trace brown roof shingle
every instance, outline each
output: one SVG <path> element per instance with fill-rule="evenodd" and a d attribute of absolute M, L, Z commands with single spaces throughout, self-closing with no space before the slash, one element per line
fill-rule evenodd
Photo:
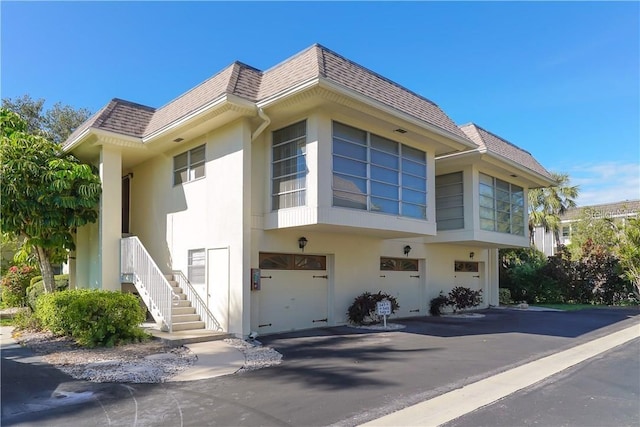
<path fill-rule="evenodd" d="M 459 127 L 467 137 L 480 147 L 486 149 L 487 151 L 512 161 L 525 167 L 538 174 L 550 179 L 552 178 L 550 173 L 539 163 L 535 159 L 531 154 L 506 140 L 482 128 L 473 123 L 470 123 Z"/>
<path fill-rule="evenodd" d="M 113 100 L 76 130 L 67 141 L 71 142 L 88 128 L 99 128 L 126 135 L 141 137 L 149 136 L 212 102 L 226 94 L 233 94 L 255 102 L 261 101 L 314 78 L 324 78 L 457 136 L 466 139 L 465 135 L 445 113 L 434 103 L 320 45 L 316 44 L 289 58 L 268 70 L 263 72 L 240 62 L 235 62 L 215 75 L 161 107 L 157 109 L 117 99 Z"/>

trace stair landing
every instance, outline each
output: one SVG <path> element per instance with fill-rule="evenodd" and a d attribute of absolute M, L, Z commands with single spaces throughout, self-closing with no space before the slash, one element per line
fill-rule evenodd
<path fill-rule="evenodd" d="M 203 329 L 186 330 L 180 331 L 175 331 L 171 333 L 162 331 L 159 329 L 155 323 L 145 323 L 141 326 L 146 332 L 152 335 L 155 339 L 159 339 L 165 344 L 173 347 L 177 347 L 188 344 L 221 340 L 229 338 L 233 338 L 233 335 L 226 332 L 220 332 Z"/>

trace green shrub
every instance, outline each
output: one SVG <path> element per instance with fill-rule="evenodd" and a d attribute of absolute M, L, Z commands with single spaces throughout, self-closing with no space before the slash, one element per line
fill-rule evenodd
<path fill-rule="evenodd" d="M 512 303 L 511 292 L 509 289 L 505 288 L 499 288 L 499 304 L 502 305 L 507 305 Z"/>
<path fill-rule="evenodd" d="M 474 307 L 478 305 L 482 302 L 482 290 L 472 290 L 472 289 L 460 286 L 455 287 L 449 292 L 448 297 L 449 304 L 454 307 L 454 311 L 461 310 Z"/>
<path fill-rule="evenodd" d="M 2 291 L 2 300 L 5 306 L 10 307 L 20 307 L 26 305 L 26 290 L 30 282 L 31 278 L 37 274 L 37 270 L 33 267 L 24 265 L 19 267 L 15 266 L 10 267 L 9 269 L 2 279 L 1 283 Z"/>
<path fill-rule="evenodd" d="M 31 285 L 27 288 L 26 295 L 26 300 L 27 304 L 31 309 L 35 311 L 36 307 L 36 301 L 38 297 L 44 293 L 44 284 L 41 276 L 37 276 L 31 279 Z M 54 276 L 55 284 L 54 291 L 60 291 L 65 290 L 69 288 L 69 278 L 68 274 Z"/>
<path fill-rule="evenodd" d="M 442 313 L 442 309 L 447 306 L 450 306 L 451 304 L 448 297 L 442 294 L 442 290 L 439 295 L 430 301 L 430 307 L 429 311 L 432 316 L 440 316 Z"/>
<path fill-rule="evenodd" d="M 34 330 L 38 331 L 42 329 L 42 325 L 34 313 L 30 308 L 26 307 L 25 309 L 18 312 L 14 316 L 12 324 L 16 330 Z"/>
<path fill-rule="evenodd" d="M 399 308 L 396 298 L 380 291 L 376 294 L 372 294 L 368 292 L 365 292 L 354 299 L 354 301 L 349 308 L 347 314 L 350 322 L 357 325 L 371 324 L 380 323 L 380 317 L 376 313 L 376 303 L 386 299 L 391 302 L 391 314 L 395 313 Z"/>
<path fill-rule="evenodd" d="M 147 336 L 139 326 L 145 319 L 145 312 L 140 306 L 136 297 L 128 293 L 80 289 L 62 291 L 43 295 L 38 298 L 36 304 L 36 316 L 45 328 L 57 335 L 71 336 L 79 345 L 88 347 L 103 346 L 109 347 L 122 343 L 142 340 Z"/>

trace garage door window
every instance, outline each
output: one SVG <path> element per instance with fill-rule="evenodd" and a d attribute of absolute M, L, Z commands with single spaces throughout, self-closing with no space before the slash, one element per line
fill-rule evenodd
<path fill-rule="evenodd" d="M 380 257 L 380 271 L 419 271 L 419 264 L 418 259 L 394 258 L 384 257 Z"/>
<path fill-rule="evenodd" d="M 455 261 L 455 263 L 454 268 L 455 272 L 478 272 L 479 270 L 479 263 L 477 262 L 459 261 Z"/>
<path fill-rule="evenodd" d="M 269 253 L 259 253 L 259 266 L 261 269 L 280 270 L 326 270 L 326 256 L 311 255 L 293 254 Z"/>

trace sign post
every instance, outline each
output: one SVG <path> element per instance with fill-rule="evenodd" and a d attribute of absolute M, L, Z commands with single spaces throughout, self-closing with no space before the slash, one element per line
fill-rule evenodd
<path fill-rule="evenodd" d="M 384 327 L 386 330 L 387 324 L 387 315 L 391 315 L 391 301 L 387 299 L 382 300 L 376 303 L 376 314 L 378 315 L 382 315 L 383 317 Z"/>

